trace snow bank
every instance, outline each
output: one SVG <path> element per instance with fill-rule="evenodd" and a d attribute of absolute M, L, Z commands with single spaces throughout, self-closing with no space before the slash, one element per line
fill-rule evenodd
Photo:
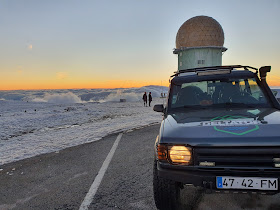
<path fill-rule="evenodd" d="M 12 101 L 8 100 L 0 101 L 0 165 L 46 153 L 57 151 L 65 148 L 96 141 L 109 134 L 129 130 L 151 124 L 158 123 L 162 120 L 162 113 L 154 112 L 152 107 L 144 107 L 141 101 L 131 102 L 128 101 L 124 103 L 116 102 L 92 103 L 80 103 L 64 104 L 67 102 L 80 102 L 81 100 L 74 93 L 61 93 L 57 94 L 47 94 L 39 100 L 52 103 L 40 103 L 29 101 Z M 136 100 L 137 94 L 130 93 L 126 95 L 129 100 Z M 115 97 L 119 97 L 120 92 L 107 97 L 107 100 L 114 100 Z M 156 98 L 152 101 L 152 105 L 162 103 L 162 99 Z"/>

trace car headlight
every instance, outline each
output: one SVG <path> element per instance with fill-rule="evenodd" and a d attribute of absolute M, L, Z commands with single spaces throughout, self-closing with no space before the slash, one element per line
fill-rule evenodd
<path fill-rule="evenodd" d="M 170 146 L 169 149 L 169 156 L 170 160 L 172 163 L 176 163 L 188 165 L 191 161 L 192 156 L 191 149 L 189 147 L 183 146 Z"/>
<path fill-rule="evenodd" d="M 190 147 L 175 145 L 171 145 L 173 146 L 162 144 L 158 144 L 157 147 L 157 156 L 159 161 L 164 162 L 168 162 L 172 164 L 189 165 L 191 164 L 192 160 L 192 150 Z"/>

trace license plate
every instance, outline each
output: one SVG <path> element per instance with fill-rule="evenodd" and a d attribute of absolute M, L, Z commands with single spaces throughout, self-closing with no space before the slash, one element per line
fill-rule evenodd
<path fill-rule="evenodd" d="M 248 189 L 267 190 L 278 190 L 278 178 L 272 178 L 252 177 L 237 177 L 223 176 L 221 177 L 216 177 L 216 185 L 218 189 Z"/>

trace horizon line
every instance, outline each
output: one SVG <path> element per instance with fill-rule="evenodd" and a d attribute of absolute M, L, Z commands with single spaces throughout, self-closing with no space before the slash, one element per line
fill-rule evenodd
<path fill-rule="evenodd" d="M 161 85 L 147 85 L 143 86 L 139 86 L 129 87 L 124 87 L 108 88 L 50 88 L 34 89 L 0 89 L 0 91 L 24 91 L 41 90 L 75 90 L 92 89 L 119 89 L 134 88 L 138 88 L 152 86 L 168 87 L 169 86 Z"/>

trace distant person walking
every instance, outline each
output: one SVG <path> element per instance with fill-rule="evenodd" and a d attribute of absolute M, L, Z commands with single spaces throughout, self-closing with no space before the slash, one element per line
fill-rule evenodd
<path fill-rule="evenodd" d="M 147 106 L 147 96 L 146 92 L 144 93 L 142 98 L 144 102 L 144 106 Z"/>
<path fill-rule="evenodd" d="M 149 107 L 151 105 L 152 97 L 151 92 L 149 92 L 149 97 L 148 95 L 149 99 Z"/>

